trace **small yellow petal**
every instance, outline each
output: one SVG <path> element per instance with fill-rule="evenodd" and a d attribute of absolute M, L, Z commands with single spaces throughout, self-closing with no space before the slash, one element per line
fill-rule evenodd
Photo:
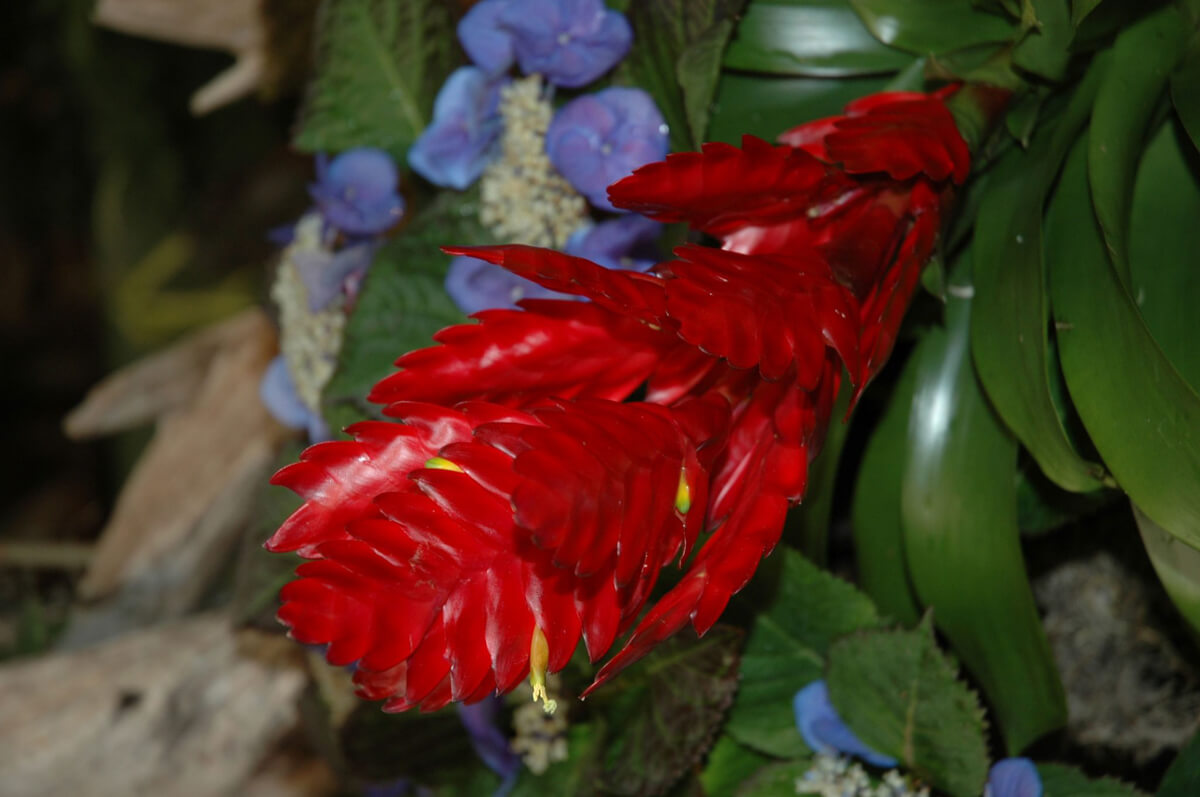
<path fill-rule="evenodd" d="M 424 467 L 430 469 L 435 469 L 452 471 L 462 473 L 464 472 L 462 468 L 453 462 L 440 456 L 436 456 L 431 458 L 425 463 Z"/>
<path fill-rule="evenodd" d="M 691 505 L 691 495 L 690 486 L 687 480 L 686 471 L 681 469 L 680 477 L 675 500 L 675 508 L 681 514 L 685 515 L 690 511 Z"/>
<path fill-rule="evenodd" d="M 549 658 L 549 652 L 548 643 L 544 634 L 540 627 L 535 627 L 532 637 L 530 655 L 530 681 L 533 692 L 533 701 L 542 700 L 544 710 L 546 714 L 553 714 L 557 707 L 557 701 L 549 699 L 546 689 L 546 677 Z"/>

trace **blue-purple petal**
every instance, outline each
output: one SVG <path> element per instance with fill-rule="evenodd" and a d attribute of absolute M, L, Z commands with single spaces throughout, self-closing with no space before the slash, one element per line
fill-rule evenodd
<path fill-rule="evenodd" d="M 563 249 L 567 254 L 585 258 L 611 269 L 633 270 L 643 272 L 654 266 L 662 258 L 657 242 L 662 230 L 661 224 L 641 215 L 631 214 L 581 228 L 571 235 Z"/>
<path fill-rule="evenodd" d="M 484 71 L 476 67 L 461 67 L 451 74 L 441 89 L 435 102 L 433 121 L 421 134 L 408 152 L 408 162 L 415 171 L 436 185 L 464 190 L 476 180 L 495 155 L 502 124 L 498 111 L 500 89 L 505 81 L 490 78 Z"/>
<path fill-rule="evenodd" d="M 520 758 L 513 752 L 505 735 L 498 726 L 499 712 L 502 699 L 492 697 L 471 705 L 458 704 L 457 708 L 460 719 L 467 732 L 476 754 L 491 770 L 506 780 L 516 775 L 521 765 Z"/>
<path fill-rule="evenodd" d="M 556 169 L 597 208 L 616 211 L 607 198 L 607 187 L 645 164 L 663 159 L 668 151 L 667 125 L 650 95 L 639 89 L 611 88 L 592 94 L 579 97 L 561 108 L 550 124 L 546 138 L 546 152 Z"/>
<path fill-rule="evenodd" d="M 317 180 L 310 188 L 310 193 L 322 215 L 329 224 L 346 233 L 353 235 L 376 235 L 394 225 L 404 213 L 404 200 L 398 193 L 398 174 L 392 159 L 382 150 L 371 148 L 358 148 L 344 152 L 329 162 L 322 154 L 316 160 Z"/>
<path fill-rule="evenodd" d="M 547 298 L 570 299 L 576 298 L 549 290 L 536 283 L 513 274 L 499 266 L 472 257 L 458 256 L 453 259 L 448 270 L 444 288 L 460 310 L 469 315 L 483 310 L 502 308 L 516 308 L 519 301 L 528 298 Z"/>
<path fill-rule="evenodd" d="M 595 80 L 616 65 L 629 51 L 632 41 L 632 31 L 624 16 L 607 8 L 602 0 L 511 0 L 499 16 L 499 23 L 512 35 L 513 51 L 522 70 L 527 74 L 540 73 L 553 84 L 569 88 L 581 87 Z"/>
<path fill-rule="evenodd" d="M 282 425 L 294 429 L 305 429 L 309 427 L 311 412 L 297 394 L 284 357 L 278 354 L 268 365 L 260 381 L 259 390 L 260 399 L 270 414 Z"/>
<path fill-rule="evenodd" d="M 878 752 L 863 743 L 840 718 L 829 699 L 827 687 L 823 680 L 816 680 L 796 693 L 793 703 L 796 724 L 806 744 L 815 752 L 838 753 L 857 757 L 875 766 L 886 768 L 893 767 L 898 763 L 895 759 Z"/>
<path fill-rule="evenodd" d="M 344 248 L 335 254 L 325 251 L 301 251 L 293 254 L 292 259 L 306 288 L 309 310 L 316 313 L 325 308 L 336 298 L 346 292 L 347 285 L 357 285 L 371 264 L 375 246 L 370 243 L 361 243 Z"/>
<path fill-rule="evenodd" d="M 1026 758 L 1006 758 L 993 765 L 989 773 L 985 795 L 989 797 L 1041 797 L 1043 788 L 1040 776 L 1033 762 Z"/>
<path fill-rule="evenodd" d="M 512 0 L 481 0 L 466 13 L 457 26 L 459 40 L 467 54 L 474 64 L 491 76 L 499 75 L 507 71 L 515 61 L 512 34 L 501 25 L 500 16 Z"/>

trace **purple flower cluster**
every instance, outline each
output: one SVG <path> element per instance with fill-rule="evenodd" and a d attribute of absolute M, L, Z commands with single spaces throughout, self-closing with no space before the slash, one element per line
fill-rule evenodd
<path fill-rule="evenodd" d="M 489 75 L 481 68 L 468 66 L 457 69 L 446 81 L 435 100 L 433 120 L 409 150 L 408 162 L 415 171 L 436 185 L 464 190 L 476 180 L 495 154 L 502 123 L 498 111 L 500 90 L 508 79 Z"/>
<path fill-rule="evenodd" d="M 310 194 L 327 223 L 349 236 L 373 236 L 383 232 L 398 222 L 404 212 L 405 202 L 398 192 L 398 173 L 392 160 L 384 151 L 374 148 L 357 148 L 342 153 L 330 162 L 324 154 L 319 154 L 316 159 L 317 181 L 310 186 Z"/>

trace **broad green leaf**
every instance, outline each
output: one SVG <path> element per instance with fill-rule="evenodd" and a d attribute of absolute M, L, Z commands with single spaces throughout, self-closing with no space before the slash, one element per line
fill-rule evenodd
<path fill-rule="evenodd" d="M 977 698 L 956 676 L 955 669 L 937 647 L 929 617 L 917 629 L 865 632 L 839 640 L 830 649 L 827 681 L 831 701 L 842 718 L 866 745 L 900 760 L 902 767 L 954 797 L 977 797 L 982 792 L 989 762 L 985 740 L 983 714 Z"/>
<path fill-rule="evenodd" d="M 953 275 L 948 294 L 946 327 L 927 334 L 916 353 L 916 375 L 901 507 L 906 556 L 913 585 L 922 604 L 933 609 L 935 619 L 956 652 L 981 685 L 994 709 L 1007 749 L 1013 754 L 1066 721 L 1065 697 L 1038 614 L 1023 561 L 1017 524 L 1015 484 L 1017 445 L 988 404 L 971 362 L 968 337 L 972 307 L 969 284 L 960 273 Z M 969 259 L 959 265 L 957 272 L 969 271 Z"/>
<path fill-rule="evenodd" d="M 1165 774 L 1155 797 L 1193 797 L 1200 792 L 1200 732 L 1197 732 L 1179 753 Z"/>
<path fill-rule="evenodd" d="M 743 134 L 749 134 L 771 141 L 782 132 L 802 123 L 840 113 L 846 104 L 860 96 L 882 90 L 889 82 L 883 77 L 862 77 L 833 80 L 799 77 L 774 77 L 723 72 L 721 76 L 707 134 L 709 139 L 740 145 Z"/>
<path fill-rule="evenodd" d="M 1141 537 L 1152 564 L 1163 586 L 1177 608 L 1194 629 L 1200 632 L 1200 551 L 1156 524 L 1134 505 L 1133 509 Z"/>
<path fill-rule="evenodd" d="M 1183 50 L 1185 31 L 1180 15 L 1173 6 L 1167 6 L 1126 29 L 1119 35 L 1113 48 L 1112 62 L 1099 88 L 1092 114 L 1088 166 L 1093 201 L 1108 251 L 1124 284 L 1130 285 L 1128 226 L 1135 176 L 1145 137 L 1171 71 L 1178 61 Z"/>
<path fill-rule="evenodd" d="M 754 580 L 738 603 L 761 607 L 751 626 L 742 658 L 742 683 L 725 728 L 727 735 L 752 749 L 777 757 L 795 757 L 809 752 L 795 726 L 791 700 L 802 687 L 821 677 L 824 661 L 822 657 L 834 639 L 860 629 L 879 626 L 879 617 L 870 601 L 850 585 L 815 566 L 793 549 L 781 545 L 773 556 L 765 562 Z"/>
<path fill-rule="evenodd" d="M 1099 56 L 1065 110 L 1054 122 L 1042 126 L 1027 152 L 1014 148 L 994 168 L 975 226 L 975 291 L 979 298 L 973 309 L 971 340 L 976 370 L 995 409 L 1053 482 L 1074 493 L 1098 489 L 1105 474 L 1102 466 L 1081 457 L 1067 435 L 1051 394 L 1048 358 L 1048 308 L 1042 247 L 1042 214 L 1046 198 L 1068 150 L 1086 123 L 1098 86 L 1104 78 L 1107 60 Z"/>
<path fill-rule="evenodd" d="M 636 670 L 629 671 L 608 688 L 603 711 L 610 733 L 605 752 L 601 783 L 605 790 L 624 795 L 658 794 L 666 790 L 699 761 L 708 750 L 738 686 L 738 651 L 742 635 L 740 630 L 718 624 L 701 639 L 686 633 L 672 638 L 646 657 Z"/>
<path fill-rule="evenodd" d="M 1200 150 L 1200 40 L 1193 39 L 1187 55 L 1170 79 L 1170 91 L 1173 104 L 1195 147 Z"/>
<path fill-rule="evenodd" d="M 919 55 L 946 53 L 979 45 L 1012 41 L 1020 32 L 1014 22 L 1001 15 L 988 12 L 975 7 L 967 0 L 850 0 L 851 4 L 872 34 L 884 44 Z"/>
<path fill-rule="evenodd" d="M 757 771 L 771 761 L 767 757 L 734 741 L 730 736 L 722 735 L 709 753 L 705 767 L 699 777 L 700 783 L 707 795 L 731 795 Z"/>
<path fill-rule="evenodd" d="M 1018 526 L 1023 535 L 1034 536 L 1055 530 L 1096 512 L 1113 502 L 1124 498 L 1118 490 L 1099 490 L 1086 493 L 1072 493 L 1063 490 L 1049 481 L 1032 461 L 1023 463 L 1019 470 L 1016 490 Z"/>
<path fill-rule="evenodd" d="M 696 149 L 703 139 L 703 128 L 716 86 L 722 52 L 732 30 L 732 20 L 745 4 L 746 0 L 646 0 L 632 4 L 627 15 L 634 32 L 634 45 L 620 68 L 620 80 L 646 90 L 653 97 L 670 129 L 671 148 L 676 151 Z"/>
<path fill-rule="evenodd" d="M 1047 213 L 1045 235 L 1052 307 L 1064 376 L 1079 417 L 1117 482 L 1150 519 L 1194 547 L 1200 546 L 1200 417 L 1200 399 L 1160 350 L 1107 256 L 1087 190 L 1087 139 L 1073 150 Z"/>
<path fill-rule="evenodd" d="M 750 3 L 724 58 L 726 68 L 768 73 L 817 77 L 836 77 L 893 72 L 908 66 L 912 60 L 911 56 L 882 44 L 872 36 L 845 0 L 755 0 Z"/>
<path fill-rule="evenodd" d="M 859 468 L 852 504 L 852 522 L 859 584 L 881 612 L 907 625 L 916 624 L 920 616 L 904 553 L 901 519 L 901 485 L 907 452 L 908 428 L 915 376 L 914 362 L 910 361 L 893 391 L 884 413 L 868 443 Z"/>
<path fill-rule="evenodd" d="M 753 775 L 743 786 L 734 793 L 738 797 L 793 797 L 797 794 L 796 783 L 811 767 L 811 762 L 805 761 L 779 763 L 766 766 Z"/>
<path fill-rule="evenodd" d="M 1071 24 L 1077 27 L 1103 0 L 1072 0 L 1071 5 Z"/>
<path fill-rule="evenodd" d="M 1040 120 L 1042 110 L 1047 98 L 1047 91 L 1030 90 L 1013 99 L 1011 106 L 1005 117 L 1006 128 L 1015 140 L 1024 148 L 1028 148 L 1033 134 Z"/>
<path fill-rule="evenodd" d="M 784 540 L 791 541 L 812 561 L 822 565 L 826 564 L 831 520 L 840 461 L 850 426 L 850 420 L 846 419 L 852 387 L 848 379 L 844 379 L 835 402 L 825 440 L 817 456 L 810 464 L 804 501 L 789 514 Z"/>
<path fill-rule="evenodd" d="M 339 151 L 355 147 L 373 146 L 385 149 L 402 162 L 410 145 L 428 124 L 434 97 L 454 63 L 454 33 L 446 6 L 437 0 L 326 0 L 319 15 L 315 75 L 302 109 L 294 145 L 305 151 Z"/>
<path fill-rule="evenodd" d="M 1042 764 L 1037 767 L 1043 786 L 1043 797 L 1139 797 L 1141 793 L 1132 787 L 1110 778 L 1092 780 L 1075 768 L 1054 764 Z"/>
<path fill-rule="evenodd" d="M 567 730 L 567 760 L 552 763 L 544 773 L 538 775 L 523 766 L 509 797 L 540 797 L 552 794 L 588 797 L 599 794 L 598 779 L 606 734 L 603 722 L 572 723 Z"/>
<path fill-rule="evenodd" d="M 1197 322 L 1196 307 L 1200 297 L 1200 271 L 1195 260 L 1200 247 L 1200 173 L 1196 165 L 1196 155 L 1179 125 L 1167 123 L 1153 137 L 1142 158 L 1135 185 L 1129 234 L 1132 293 L 1144 320 L 1159 347 L 1194 390 L 1200 390 L 1200 346 L 1196 345 Z"/>
<path fill-rule="evenodd" d="M 445 244 L 481 244 L 491 242 L 491 237 L 478 222 L 477 193 L 444 193 L 378 252 L 346 327 L 345 336 L 336 371 L 323 392 L 324 413 L 332 429 L 344 428 L 345 421 L 370 416 L 373 411 L 364 398 L 378 380 L 393 372 L 392 362 L 407 351 L 433 345 L 432 335 L 442 328 L 466 320 L 442 288 L 450 258 L 438 249 Z"/>
<path fill-rule="evenodd" d="M 1013 63 L 1020 68 L 1052 81 L 1057 81 L 1063 78 L 1070 55 L 1069 48 L 1075 32 L 1070 17 L 1067 0 L 1029 0 L 1028 6 L 1034 15 L 1030 28 L 1013 51 Z"/>

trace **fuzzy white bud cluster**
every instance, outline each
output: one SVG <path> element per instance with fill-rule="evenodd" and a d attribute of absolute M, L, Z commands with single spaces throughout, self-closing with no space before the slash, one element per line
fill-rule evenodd
<path fill-rule="evenodd" d="M 822 797 L 928 797 L 929 790 L 926 786 L 914 791 L 906 779 L 898 770 L 888 770 L 878 783 L 873 783 L 863 767 L 847 758 L 818 753 L 815 757 L 811 768 L 801 777 L 796 779 L 794 791 L 798 794 L 818 795 Z"/>
<path fill-rule="evenodd" d="M 521 702 L 514 711 L 512 719 L 515 735 L 511 743 L 511 749 L 521 757 L 526 767 L 535 774 L 543 774 L 553 762 L 567 760 L 568 752 L 566 733 L 568 726 L 566 711 L 548 713 L 535 702 Z M 545 688 L 550 695 L 561 696 L 561 680 L 559 676 L 552 674 L 546 676 Z M 521 689 L 527 691 L 530 687 L 526 683 Z"/>

